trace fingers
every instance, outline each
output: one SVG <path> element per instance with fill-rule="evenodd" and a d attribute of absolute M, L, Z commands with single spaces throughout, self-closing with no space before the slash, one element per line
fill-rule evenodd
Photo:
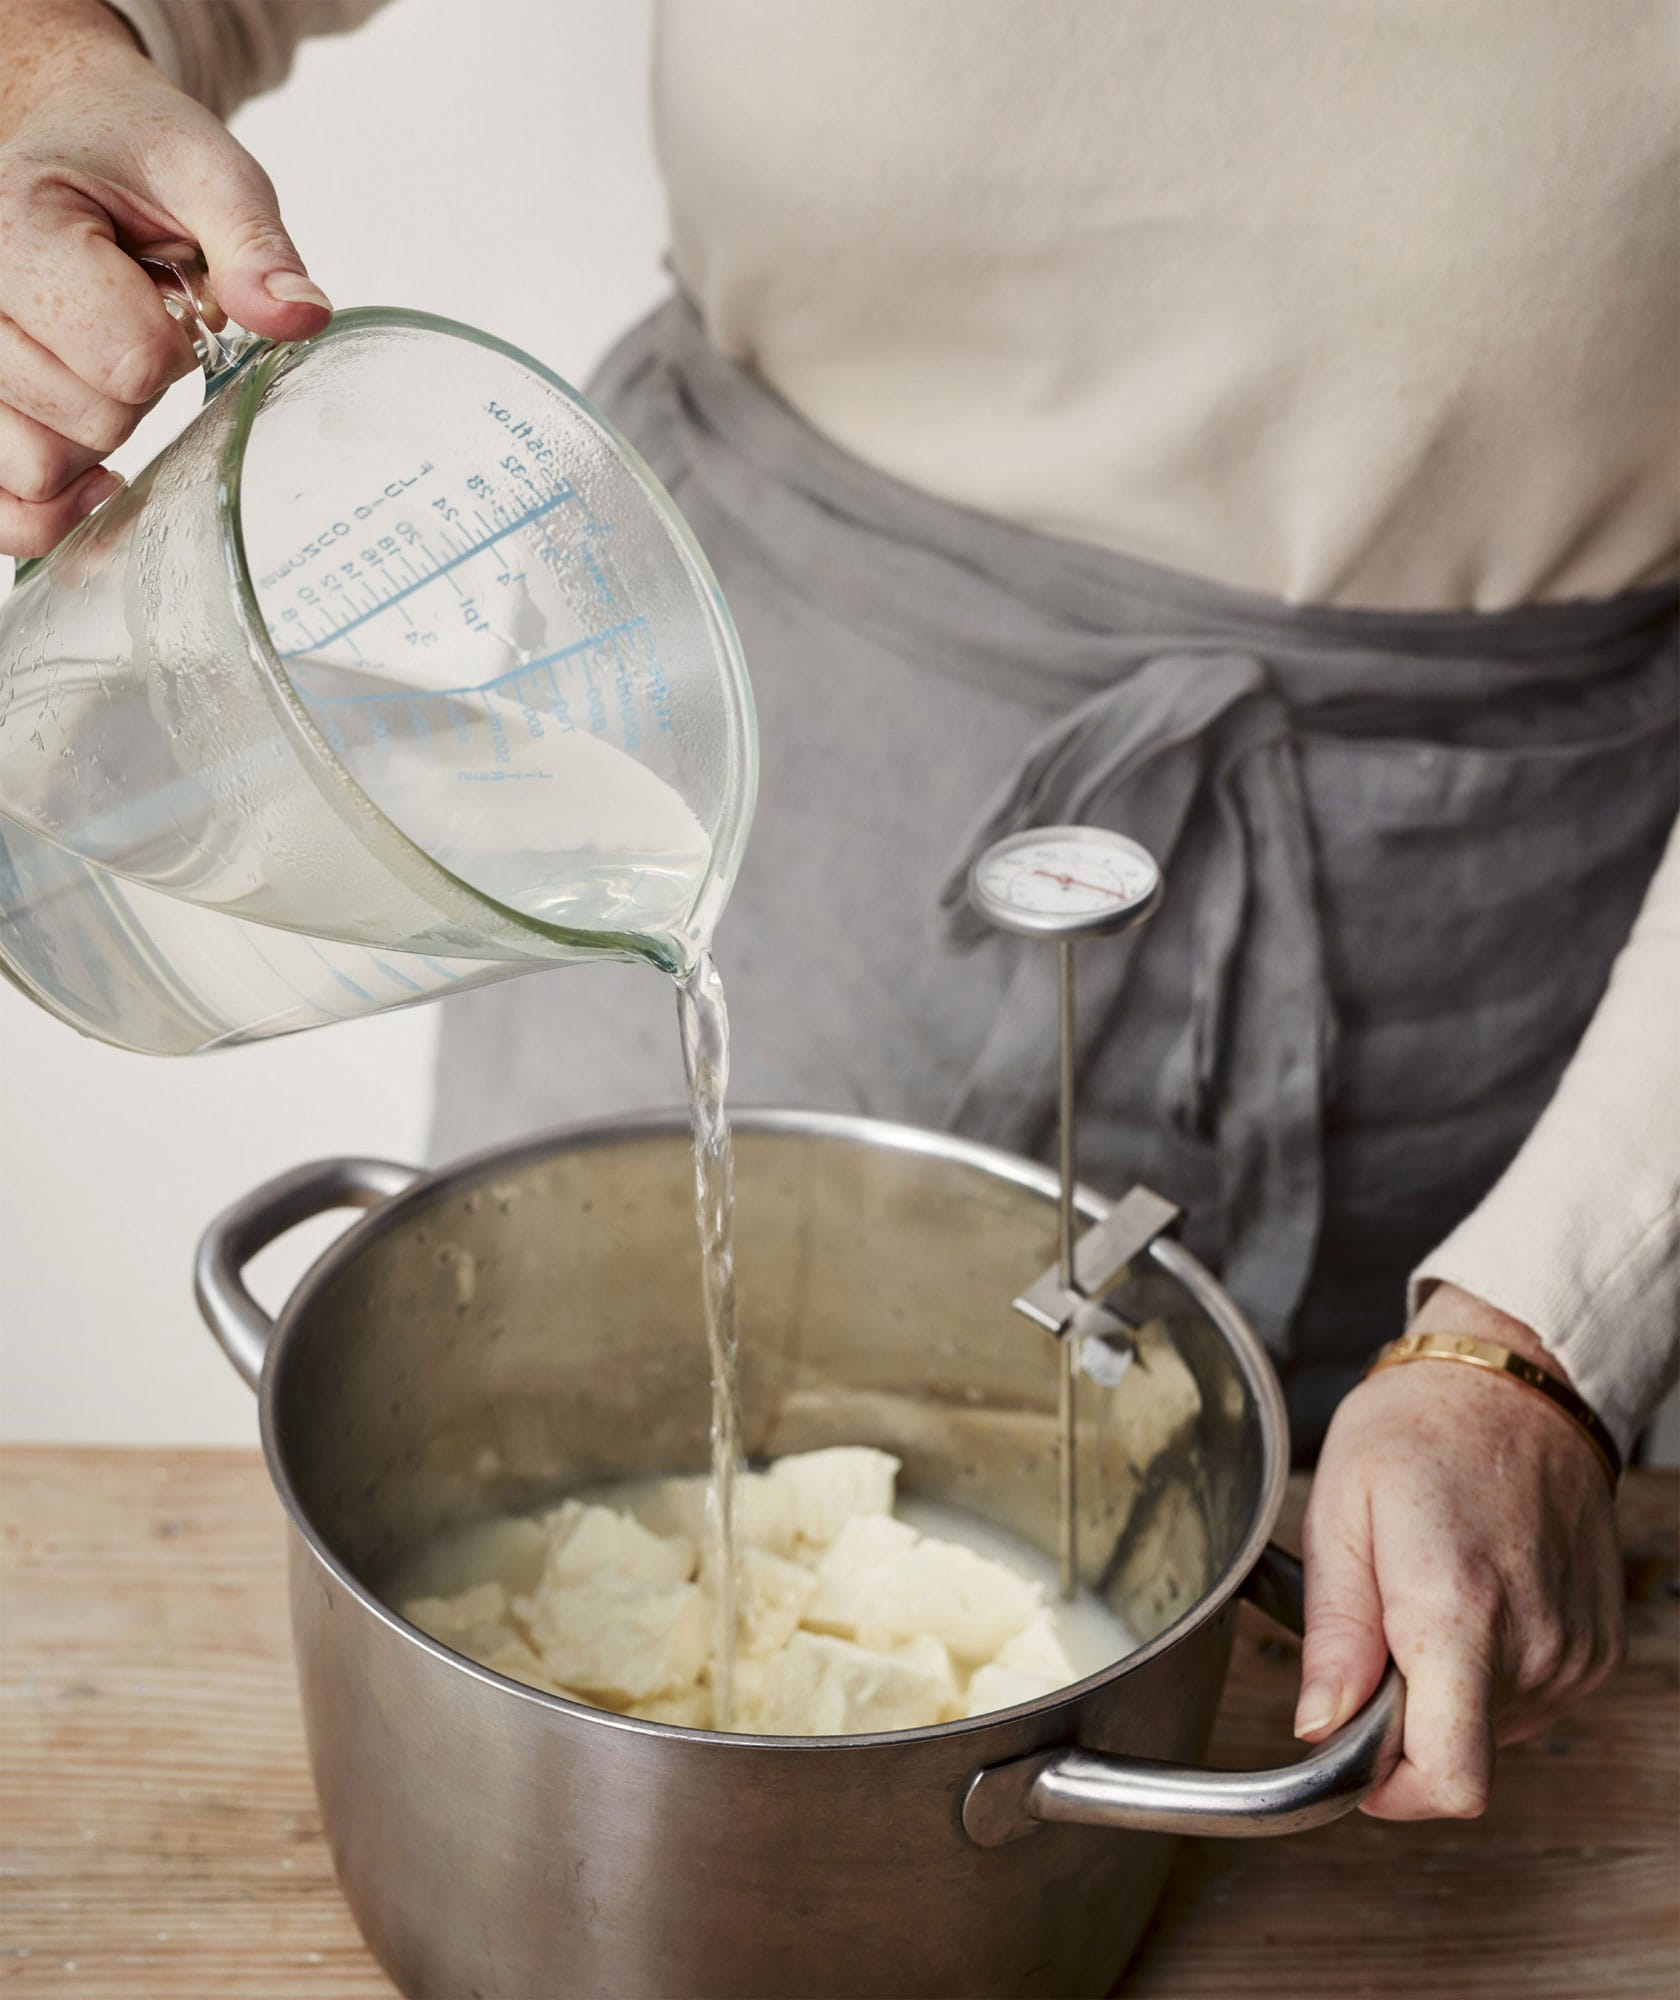
<path fill-rule="evenodd" d="M 1364 1802 L 1364 1811 L 1378 1818 L 1473 1817 L 1484 1811 L 1491 1783 L 1494 1743 L 1492 1712 L 1495 1660 L 1492 1611 L 1472 1591 L 1428 1593 L 1428 1601 L 1407 1600 L 1385 1609 L 1376 1574 L 1374 1542 L 1362 1487 L 1340 1488 L 1315 1486 L 1305 1527 L 1306 1623 L 1295 1734 L 1315 1743 L 1346 1721 L 1374 1693 L 1392 1647 L 1408 1683 L 1402 1759 L 1387 1781 Z"/>
<path fill-rule="evenodd" d="M 273 185 L 256 161 L 229 137 L 212 159 L 202 149 L 170 163 L 160 176 L 161 190 L 204 252 L 214 296 L 231 318 L 253 331 L 275 339 L 304 339 L 322 330 L 331 315 L 330 301 L 309 277 L 302 258 L 284 227 Z"/>
<path fill-rule="evenodd" d="M 1515 1672 L 1508 1674 L 1504 1698 L 1495 1708 L 1496 1741 L 1502 1747 L 1523 1742 L 1554 1728 L 1570 1709 L 1611 1679 L 1625 1657 L 1625 1615 L 1618 1562 L 1604 1565 L 1617 1586 L 1616 1596 L 1594 1598 L 1590 1583 L 1573 1598 L 1573 1607 L 1548 1605 L 1526 1609 L 1516 1621 L 1520 1629 L 1514 1634 Z"/>
<path fill-rule="evenodd" d="M 1608 1681 L 1622 1664 L 1625 1652 L 1620 1615 L 1591 1639 L 1572 1648 L 1555 1679 L 1539 1694 L 1524 1696 L 1495 1714 L 1495 1736 L 1499 1748 L 1517 1745 L 1557 1729 L 1577 1704 Z"/>
<path fill-rule="evenodd" d="M 47 554 L 77 523 L 124 484 L 119 476 L 100 466 L 84 474 L 76 483 L 49 501 L 36 504 L 23 501 L 9 493 L 0 492 L 0 550 L 25 560 Z"/>
<path fill-rule="evenodd" d="M 261 335 L 287 339 L 306 337 L 324 328 L 331 311 L 286 232 L 270 180 L 218 120 L 143 64 L 129 63 L 99 82 L 125 110 L 114 112 L 102 99 L 43 98 L 38 117 L 0 146 L 0 549 L 28 558 L 49 548 L 114 486 L 94 471 L 94 461 L 124 440 L 152 400 L 196 365 L 191 341 L 167 310 L 151 276 L 135 261 L 148 247 L 189 235 L 202 246 L 219 307 Z"/>
<path fill-rule="evenodd" d="M 218 123 L 183 99 L 178 124 L 153 135 L 142 180 L 129 187 L 33 153 L 0 155 L 0 549 L 25 559 L 45 552 L 119 483 L 92 477 L 95 461 L 123 441 L 166 386 L 196 366 L 191 341 L 165 308 L 156 285 L 131 254 L 167 237 L 191 234 L 204 248 L 213 291 L 223 310 L 256 332 L 278 338 L 305 338 L 325 326 L 332 308 L 308 277 L 282 222 L 268 177 Z"/>
<path fill-rule="evenodd" d="M 0 393 L 12 406 L 0 401 L 0 550 L 24 559 L 45 554 L 79 521 L 122 483 L 116 475 L 93 472 L 99 458 L 126 438 L 147 406 L 130 408 L 98 395 L 10 321 L 0 319 Z"/>
<path fill-rule="evenodd" d="M 15 255 L 0 261 L 0 550 L 24 560 L 45 554 L 122 483 L 95 462 L 127 436 L 161 388 L 193 365 L 191 347 L 164 310 L 154 286 L 111 238 L 109 220 L 90 200 L 71 189 L 0 215 L 0 234 Z M 50 238 L 57 229 L 57 272 Z"/>
<path fill-rule="evenodd" d="M 1368 1509 L 1363 1492 L 1339 1488 L 1331 1471 L 1315 1485 L 1303 1532 L 1306 1623 L 1302 1652 L 1302 1685 L 1294 1724 L 1296 1736 L 1315 1743 L 1346 1721 L 1374 1693 L 1387 1661 L 1382 1605 L 1374 1571 Z"/>
<path fill-rule="evenodd" d="M 70 443 L 90 449 L 97 457 L 108 453 L 125 441 L 148 405 L 129 406 L 99 394 L 13 322 L 0 315 L 0 400 Z M 0 485 L 11 484 L 0 475 Z"/>
<path fill-rule="evenodd" d="M 25 502 L 38 503 L 51 500 L 100 459 L 101 453 L 76 444 L 0 403 L 0 488 Z"/>
<path fill-rule="evenodd" d="M 56 180 L 44 180 L 14 199 L 8 196 L 5 217 L 6 257 L 0 283 L 0 310 L 39 347 L 56 358 L 97 397 L 129 407 L 142 406 L 195 365 L 190 342 L 165 309 L 155 285 L 137 263 L 118 246 L 109 214 L 84 190 Z M 0 377 L 0 393 L 9 390 L 9 377 Z"/>
<path fill-rule="evenodd" d="M 134 206 L 104 182 L 15 151 L 0 161 L 0 550 L 23 559 L 44 555 L 122 482 L 94 462 L 121 442 L 168 383 L 195 366 L 191 345 L 166 311 L 153 283 L 117 243 L 113 210 L 132 218 Z"/>
<path fill-rule="evenodd" d="M 1386 1782 L 1364 1801 L 1362 1810 L 1376 1819 L 1475 1818 L 1485 1810 L 1491 1787 L 1494 1751 L 1492 1708 L 1494 1667 L 1491 1640 L 1479 1641 L 1463 1626 L 1401 1662 L 1407 1685 L 1403 1759 Z"/>

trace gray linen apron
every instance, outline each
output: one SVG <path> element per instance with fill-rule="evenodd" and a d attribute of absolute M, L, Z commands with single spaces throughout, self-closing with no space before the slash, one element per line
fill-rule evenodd
<path fill-rule="evenodd" d="M 759 707 L 763 777 L 753 839 L 716 945 L 734 1019 L 734 1101 L 845 1109 L 949 1128 L 1042 1157 L 1055 1143 L 1054 951 L 981 930 L 962 902 L 967 862 L 987 840 L 1018 826 L 1091 821 L 1134 834 L 1163 862 L 1168 894 L 1149 927 L 1080 952 L 1081 1178 L 1112 1194 L 1140 1177 L 1188 1208 L 1187 1239 L 1223 1276 L 1280 1359 L 1299 1447 L 1310 1452 L 1369 1351 L 1399 1328 L 1407 1271 L 1490 1187 L 1535 1121 L 1600 997 L 1680 805 L 1680 657 L 1673 590 L 1488 615 L 1298 609 L 970 514 L 879 475 L 826 442 L 756 380 L 708 350 L 690 305 L 675 299 L 629 334 L 591 390 L 673 491 L 717 572 L 741 633 Z M 433 1152 L 446 1156 L 569 1120 L 683 1101 L 673 992 L 654 971 L 606 964 L 479 990 L 444 1003 Z"/>

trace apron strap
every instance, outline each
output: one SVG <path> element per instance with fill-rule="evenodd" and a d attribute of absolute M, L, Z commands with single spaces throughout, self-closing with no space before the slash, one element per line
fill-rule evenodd
<path fill-rule="evenodd" d="M 1323 1211 L 1322 1121 L 1334 1026 L 1316 904 L 1313 854 L 1289 712 L 1257 659 L 1247 654 L 1174 652 L 1156 655 L 1114 685 L 1079 704 L 1038 736 L 982 813 L 940 895 L 941 924 L 947 941 L 969 947 L 992 935 L 967 902 L 967 877 L 974 858 L 998 837 L 1038 825 L 1090 822 L 1140 839 L 1162 864 L 1169 894 L 1195 903 L 1194 965 L 1188 1014 L 1162 1081 L 1171 1116 L 1217 1149 L 1224 1278 L 1270 1344 L 1281 1349 L 1313 1266 Z M 1021 945 L 997 1018 L 951 1105 L 948 1122 L 989 1142 L 1036 1154 L 1048 1145 L 1056 1103 L 1055 953 Z M 1076 1067 L 1083 1077 L 1097 1048 L 1122 1027 L 1124 998 L 1136 952 L 1148 948 L 1148 926 L 1083 953 Z M 1175 871 L 1191 816 L 1210 812 L 1213 837 L 1194 844 L 1208 858 L 1192 880 Z"/>

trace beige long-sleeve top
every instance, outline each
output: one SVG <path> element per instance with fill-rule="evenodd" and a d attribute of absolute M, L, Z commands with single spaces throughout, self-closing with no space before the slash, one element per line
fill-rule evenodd
<path fill-rule="evenodd" d="M 1680 572 L 1680 81 L 1673 0 L 660 0 L 653 90 L 676 268 L 719 350 L 757 370 L 818 429 L 872 465 L 962 505 L 1294 602 L 1482 610 L 1611 594 Z M 1510 1171 L 1418 1273 L 1456 1282 L 1533 1326 L 1625 1444 L 1673 1373 L 1680 1344 L 1680 837 L 1560 1090 Z M 283 77 L 299 37 L 354 25 L 380 0 L 113 0 L 156 61 L 220 111 Z"/>

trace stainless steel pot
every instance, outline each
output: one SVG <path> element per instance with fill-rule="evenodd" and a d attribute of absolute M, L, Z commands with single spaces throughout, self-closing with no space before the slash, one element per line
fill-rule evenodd
<path fill-rule="evenodd" d="M 703 1466 L 708 1408 L 686 1122 L 669 1118 L 559 1132 L 428 1177 L 384 1162 L 343 1160 L 297 1169 L 227 1210 L 200 1245 L 198 1298 L 222 1345 L 260 1392 L 264 1450 L 291 1523 L 292 1622 L 315 1780 L 344 1892 L 369 1945 L 405 1994 L 444 2000 L 700 2000 L 700 1996 L 1077 1995 L 1107 1992 L 1151 1914 L 1178 1834 L 1288 1832 L 1344 1813 L 1394 1764 L 1403 1696 L 1396 1674 L 1337 1738 L 1290 1767 L 1246 1775 L 1201 1770 L 1243 1593 L 1299 1628 L 1300 1572 L 1267 1547 L 1288 1464 L 1285 1418 L 1272 1368 L 1230 1299 L 1182 1247 L 1161 1239 L 1132 1272 L 1120 1304 L 1142 1329 L 1138 1359 L 1110 1389 L 1083 1378 L 1079 1392 L 1082 1568 L 1147 1642 L 1109 1670 L 1032 1705 L 931 1729 L 829 1740 L 722 1736 L 624 1719 L 529 1691 L 449 1652 L 386 1608 L 378 1587 L 400 1553 L 471 1511 L 519 1507 L 605 1475 Z M 960 1504 L 1055 1548 L 1055 1373 L 1050 1341 L 1010 1307 L 1054 1251 L 1054 1181 L 1033 1164 L 939 1135 L 857 1119 L 782 1112 L 741 1116 L 737 1143 L 747 1445 L 755 1457 L 832 1442 L 877 1442 L 904 1459 L 903 1486 Z M 374 1208 L 309 1272 L 273 1325 L 242 1286 L 242 1265 L 305 1216 L 351 1205 Z"/>

